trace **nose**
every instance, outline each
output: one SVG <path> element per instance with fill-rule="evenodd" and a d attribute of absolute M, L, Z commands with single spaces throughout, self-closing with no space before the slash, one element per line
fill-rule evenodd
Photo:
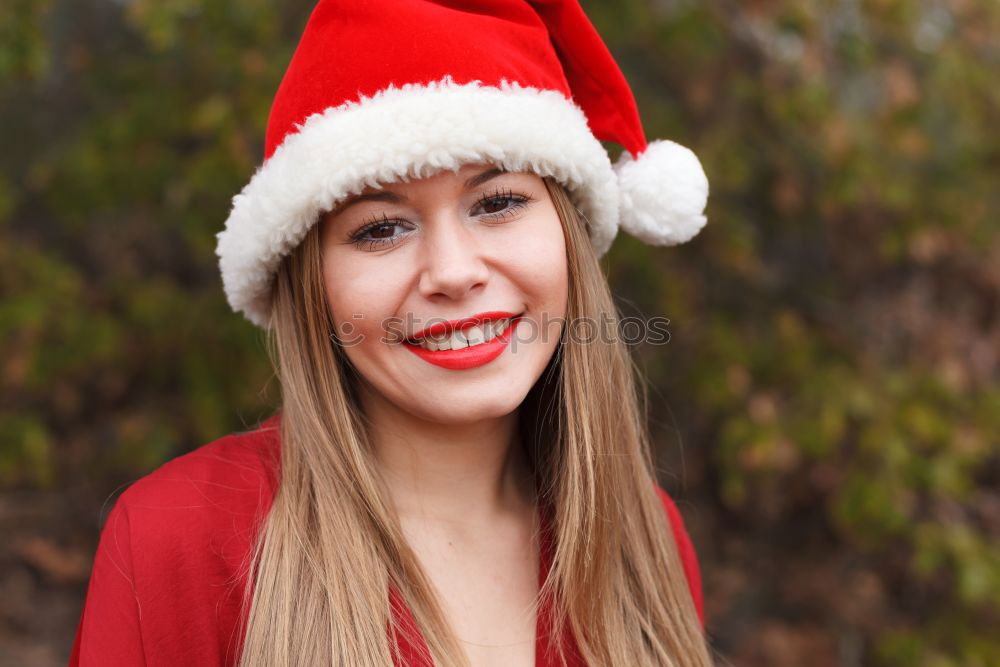
<path fill-rule="evenodd" d="M 419 291 L 424 298 L 432 299 L 445 297 L 457 301 L 484 287 L 489 277 L 489 268 L 484 260 L 480 241 L 459 216 L 454 214 L 442 214 L 440 218 L 427 226 L 428 230 L 423 247 L 423 265 L 419 282 Z"/>

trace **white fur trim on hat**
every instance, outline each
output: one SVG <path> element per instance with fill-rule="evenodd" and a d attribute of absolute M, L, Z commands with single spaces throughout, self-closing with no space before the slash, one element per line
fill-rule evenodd
<path fill-rule="evenodd" d="M 620 226 L 628 233 L 650 244 L 657 245 L 674 245 L 688 241 L 697 234 L 706 223 L 705 208 L 709 192 L 708 180 L 698 158 L 690 149 L 668 140 L 657 140 L 649 143 L 637 160 L 628 151 L 624 151 L 613 167 L 618 177 L 621 208 Z"/>
<path fill-rule="evenodd" d="M 230 305 L 258 326 L 268 327 L 271 283 L 280 261 L 298 245 L 323 212 L 332 210 L 338 202 L 365 189 L 411 178 L 424 178 L 441 169 L 456 170 L 465 163 L 489 162 L 509 171 L 530 171 L 542 177 L 551 176 L 566 187 L 573 202 L 586 217 L 592 242 L 599 257 L 608 250 L 618 230 L 619 200 L 617 179 L 605 149 L 590 131 L 583 111 L 559 91 L 541 90 L 505 81 L 498 87 L 481 85 L 479 81 L 458 85 L 447 76 L 438 82 L 387 87 L 374 95 L 311 115 L 270 156 L 234 200 L 224 231 L 218 232 L 217 250 L 225 292 Z"/>

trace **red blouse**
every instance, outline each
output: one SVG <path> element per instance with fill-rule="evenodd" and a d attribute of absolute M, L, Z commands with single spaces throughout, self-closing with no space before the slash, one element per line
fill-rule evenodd
<path fill-rule="evenodd" d="M 230 434 L 174 459 L 130 486 L 117 500 L 102 530 L 87 593 L 69 663 L 71 667 L 142 665 L 157 667 L 233 665 L 243 637 L 238 635 L 239 622 L 246 617 L 242 602 L 245 565 L 256 523 L 269 507 L 276 487 L 274 473 L 279 447 L 278 412 L 252 432 Z M 704 623 L 700 576 L 696 555 L 677 509 L 665 492 L 657 487 L 670 521 L 699 618 Z M 544 641 L 548 615 L 541 609 L 536 629 L 536 666 L 555 665 L 549 643 Z M 401 642 L 404 666 L 427 665 L 425 643 L 414 645 Z M 392 589 L 389 600 L 402 625 L 413 625 L 413 617 Z M 540 553 L 540 584 L 547 574 L 551 558 L 549 541 L 543 538 Z M 564 643 L 577 665 L 584 665 L 568 632 Z"/>

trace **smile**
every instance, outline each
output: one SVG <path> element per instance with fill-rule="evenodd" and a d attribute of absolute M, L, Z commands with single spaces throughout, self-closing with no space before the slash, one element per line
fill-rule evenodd
<path fill-rule="evenodd" d="M 403 346 L 429 363 L 452 370 L 464 370 L 481 366 L 497 358 L 506 348 L 522 316 L 505 313 L 490 313 L 477 316 L 462 321 L 438 324 L 405 341 Z"/>

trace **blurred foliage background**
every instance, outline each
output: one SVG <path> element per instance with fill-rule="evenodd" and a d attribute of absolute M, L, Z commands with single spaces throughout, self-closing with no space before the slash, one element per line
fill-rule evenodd
<path fill-rule="evenodd" d="M 650 415 L 664 487 L 678 500 L 702 561 L 711 640 L 721 665 L 987 666 L 1000 665 L 1000 227 L 998 217 L 1000 3 L 965 0 L 754 0 L 590 0 L 583 3 L 634 87 L 649 138 L 672 138 L 698 153 L 711 182 L 707 228 L 677 249 L 649 248 L 622 234 L 605 262 L 623 314 L 670 317 L 671 343 L 634 349 L 650 385 Z M 234 196 L 259 164 L 269 104 L 313 3 L 304 0 L 4 0 L 0 13 L 0 531 L 0 664 L 66 664 L 101 521 L 118 490 L 172 457 L 268 416 L 279 398 L 257 331 L 225 304 L 213 249 Z"/>

